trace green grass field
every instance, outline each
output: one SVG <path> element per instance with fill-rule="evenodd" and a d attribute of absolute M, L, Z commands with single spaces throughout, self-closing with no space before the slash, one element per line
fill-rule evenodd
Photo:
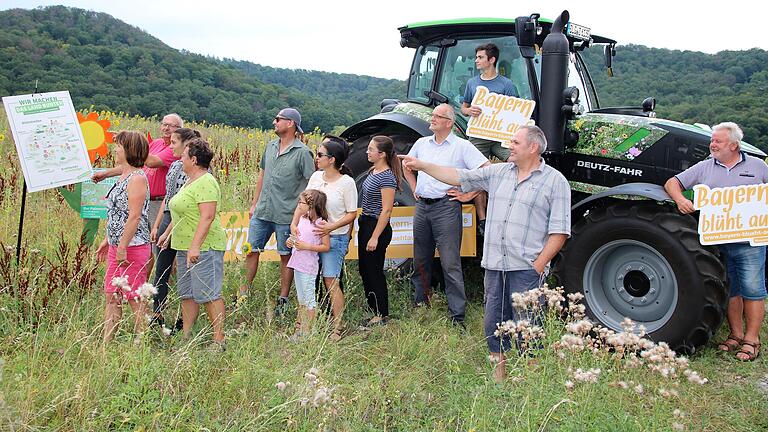
<path fill-rule="evenodd" d="M 251 298 L 236 308 L 228 303 L 243 274 L 238 264 L 227 264 L 225 286 L 228 305 L 226 353 L 209 351 L 210 329 L 204 316 L 198 321 L 195 337 L 186 341 L 152 329 L 135 342 L 127 322 L 122 325 L 115 342 L 102 351 L 103 265 L 97 264 L 92 250 L 77 249 L 82 222 L 54 190 L 29 194 L 24 229 L 24 259 L 18 268 L 14 263 L 22 177 L 5 116 L 0 122 L 0 250 L 0 431 L 56 430 L 162 430 L 441 431 L 562 430 L 567 431 L 768 430 L 768 370 L 764 356 L 750 364 L 716 352 L 712 344 L 691 358 L 689 366 L 670 359 L 623 357 L 606 349 L 573 351 L 557 347 L 567 324 L 551 315 L 545 320 L 543 346 L 534 357 L 512 357 L 504 384 L 494 384 L 482 330 L 482 272 L 476 267 L 466 271 L 469 304 L 466 332 L 449 325 L 444 298 L 439 295 L 432 309 L 411 309 L 409 281 L 390 274 L 390 298 L 393 321 L 372 331 L 358 330 L 357 323 L 365 317 L 362 289 L 355 261 L 347 264 L 347 334 L 338 344 L 328 341 L 328 324 L 321 318 L 313 334 L 299 343 L 288 342 L 293 329 L 293 316 L 275 317 L 271 313 L 278 289 L 276 263 L 262 263 Z M 214 125 L 192 125 L 200 128 L 216 150 L 215 172 L 223 188 L 222 210 L 244 210 L 253 193 L 258 155 L 273 133 Z M 107 113 L 115 129 L 137 129 L 157 135 L 157 120 Z M 683 371 L 690 368 L 709 381 L 703 384 L 689 380 Z M 320 140 L 318 133 L 308 135 L 311 146 Z M 599 368 L 599 374 L 580 373 Z"/>

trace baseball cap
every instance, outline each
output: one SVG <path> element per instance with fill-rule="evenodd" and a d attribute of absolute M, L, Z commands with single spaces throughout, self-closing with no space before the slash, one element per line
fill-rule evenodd
<path fill-rule="evenodd" d="M 280 110 L 276 117 L 285 119 L 293 121 L 295 125 L 298 132 L 300 133 L 304 133 L 301 127 L 301 116 L 298 110 L 291 108 L 287 108 Z"/>

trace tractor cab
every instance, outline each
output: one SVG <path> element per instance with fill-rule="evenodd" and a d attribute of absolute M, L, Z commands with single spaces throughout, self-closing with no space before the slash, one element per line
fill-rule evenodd
<path fill-rule="evenodd" d="M 431 107 L 447 101 L 458 110 L 462 104 L 467 81 L 479 73 L 475 66 L 475 47 L 491 42 L 499 47 L 500 53 L 497 63 L 497 72 L 513 81 L 519 97 L 538 101 L 540 92 L 542 53 L 541 46 L 553 23 L 535 16 L 515 19 L 489 18 L 415 23 L 400 28 L 402 46 L 416 49 L 407 86 L 407 102 Z M 594 43 L 606 44 L 611 51 L 616 42 L 606 38 L 590 35 L 589 29 L 571 24 L 566 31 L 570 48 L 566 86 L 578 89 L 580 108 L 583 112 L 601 108 L 587 69 L 579 51 Z M 457 126 L 463 131 L 467 119 L 460 119 Z M 532 115 L 535 121 L 538 116 L 538 110 Z"/>

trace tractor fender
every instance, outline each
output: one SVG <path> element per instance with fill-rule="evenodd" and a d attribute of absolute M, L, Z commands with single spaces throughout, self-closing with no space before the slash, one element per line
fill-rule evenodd
<path fill-rule="evenodd" d="M 422 137 L 431 135 L 428 122 L 424 120 L 411 115 L 399 112 L 387 112 L 374 115 L 351 126 L 341 133 L 341 137 L 349 142 L 353 142 L 359 138 L 364 136 L 380 134 L 403 133 L 417 134 Z"/>
<path fill-rule="evenodd" d="M 580 215 L 599 201 L 609 197 L 619 196 L 640 197 L 660 202 L 672 200 L 662 186 L 656 184 L 639 182 L 640 183 L 628 183 L 616 186 L 604 191 L 590 196 L 584 199 L 572 206 L 572 215 Z M 574 217 L 574 222 L 581 217 Z"/>

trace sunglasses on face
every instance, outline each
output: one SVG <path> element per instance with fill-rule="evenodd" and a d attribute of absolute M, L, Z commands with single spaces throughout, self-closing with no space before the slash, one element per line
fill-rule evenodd
<path fill-rule="evenodd" d="M 316 158 L 319 158 L 317 159 L 324 157 L 330 157 L 330 155 L 326 153 L 318 152 L 317 151 Z"/>

